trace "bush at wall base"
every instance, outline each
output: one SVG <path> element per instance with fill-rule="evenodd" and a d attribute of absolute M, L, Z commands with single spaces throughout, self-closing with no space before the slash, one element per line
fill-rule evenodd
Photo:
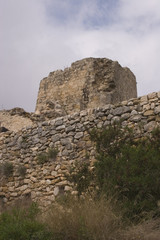
<path fill-rule="evenodd" d="M 120 123 L 119 123 L 100 130 L 94 129 L 90 134 L 91 138 L 96 144 L 97 154 L 96 158 L 97 160 L 94 166 L 93 177 L 90 177 L 93 186 L 93 178 L 95 189 L 98 195 L 105 194 L 107 197 L 114 196 L 118 199 L 121 206 L 124 210 L 124 215 L 128 218 L 135 219 L 135 220 L 140 218 L 146 213 L 153 212 L 154 216 L 158 216 L 160 214 L 158 204 L 160 197 L 160 129 L 158 128 L 153 131 L 151 135 L 144 138 L 135 139 L 134 132 L 128 128 L 122 128 Z M 88 179 L 89 170 L 84 172 L 84 169 L 81 165 L 81 168 L 76 170 L 75 176 L 72 180 L 76 182 L 77 190 L 80 188 L 82 174 L 84 179 Z M 86 188 L 88 188 L 88 182 Z"/>

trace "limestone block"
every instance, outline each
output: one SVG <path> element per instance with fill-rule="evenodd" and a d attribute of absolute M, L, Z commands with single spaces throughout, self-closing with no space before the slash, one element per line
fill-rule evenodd
<path fill-rule="evenodd" d="M 157 93 L 155 92 L 148 94 L 148 99 L 152 99 L 157 97 Z"/>
<path fill-rule="evenodd" d="M 13 192 L 9 195 L 12 197 L 17 197 L 18 193 L 17 192 Z"/>
<path fill-rule="evenodd" d="M 148 132 L 151 132 L 157 125 L 155 121 L 152 121 L 150 122 L 144 126 L 144 130 Z"/>
<path fill-rule="evenodd" d="M 64 189 L 64 191 L 71 191 L 72 189 L 73 188 L 69 186 L 65 186 Z"/>
<path fill-rule="evenodd" d="M 59 187 L 57 186 L 55 187 L 53 192 L 54 196 L 57 196 L 59 192 Z"/>
<path fill-rule="evenodd" d="M 134 122 L 139 122 L 141 120 L 142 116 L 140 115 L 134 115 L 129 119 Z"/>
<path fill-rule="evenodd" d="M 52 170 L 51 175 L 55 177 L 57 175 L 57 171 L 53 171 Z"/>
<path fill-rule="evenodd" d="M 74 138 L 77 139 L 81 139 L 79 138 L 83 137 L 83 132 L 77 132 Z"/>
<path fill-rule="evenodd" d="M 148 96 L 146 95 L 144 96 L 143 96 L 140 98 L 141 102 L 147 102 L 148 98 Z"/>
<path fill-rule="evenodd" d="M 153 111 L 154 110 L 148 110 L 144 112 L 143 115 L 145 116 L 149 116 L 154 114 Z"/>
<path fill-rule="evenodd" d="M 154 114 L 159 114 L 160 112 L 160 106 L 156 107 L 154 111 L 156 113 Z"/>

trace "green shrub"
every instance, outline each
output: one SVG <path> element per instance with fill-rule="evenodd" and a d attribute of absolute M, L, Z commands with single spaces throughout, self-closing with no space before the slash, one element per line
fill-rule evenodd
<path fill-rule="evenodd" d="M 56 160 L 57 155 L 58 153 L 58 149 L 56 148 L 50 148 L 49 147 L 48 152 L 44 152 L 39 154 L 38 153 L 37 160 L 39 164 L 43 164 L 51 160 Z"/>
<path fill-rule="evenodd" d="M 134 132 L 128 128 L 122 128 L 121 124 L 117 123 L 104 129 L 94 129 L 90 132 L 91 140 L 95 142 L 97 151 L 96 158 L 97 160 L 94 166 L 94 171 L 90 172 L 88 163 L 80 164 L 71 170 L 71 179 L 75 184 L 79 195 L 88 190 L 92 184 L 94 187 L 98 195 L 105 194 L 109 198 L 115 196 L 119 201 L 119 203 L 124 210 L 124 214 L 127 218 L 140 219 L 144 213 L 148 213 L 152 211 L 155 215 L 160 215 L 158 206 L 160 199 L 160 128 L 155 128 L 151 135 L 143 138 L 135 139 Z"/>
<path fill-rule="evenodd" d="M 58 152 L 58 148 L 49 148 L 48 151 L 48 155 L 49 159 L 55 160 L 59 151 Z"/>
<path fill-rule="evenodd" d="M 7 178 L 11 176 L 12 176 L 13 172 L 13 164 L 12 163 L 7 161 L 7 162 L 2 163 L 0 167 L 0 171 L 1 175 L 7 177 Z"/>
<path fill-rule="evenodd" d="M 93 177 L 93 175 L 91 171 L 89 169 L 89 162 L 76 162 L 75 166 L 71 169 L 70 170 L 70 175 L 68 176 L 67 177 L 70 182 L 74 182 L 76 186 L 76 190 L 78 191 L 78 196 L 79 196 L 84 192 L 87 190 L 90 185 L 91 181 Z"/>
<path fill-rule="evenodd" d="M 5 212 L 0 215 L 0 240 L 50 240 L 51 238 L 51 234 L 47 229 L 47 228 L 44 224 L 37 220 L 38 210 L 37 205 L 33 204 L 28 208 L 14 208 L 10 211 Z"/>
<path fill-rule="evenodd" d="M 39 164 L 43 164 L 47 162 L 48 162 L 49 159 L 47 153 L 41 153 L 37 155 L 37 160 Z"/>
<path fill-rule="evenodd" d="M 96 185 L 98 185 L 99 193 L 105 193 L 107 196 L 112 195 L 116 195 L 126 209 L 126 216 L 132 218 L 139 217 L 142 213 L 152 211 L 158 211 L 157 203 L 160 198 L 160 149 L 160 130 L 156 129 L 153 131 L 152 136 L 141 139 L 135 141 L 134 138 L 133 132 L 128 129 L 122 129 L 120 125 L 114 125 L 102 130 L 95 130 L 91 134 L 91 138 L 96 142 L 97 152 L 97 161 L 95 164 L 95 169 Z"/>
<path fill-rule="evenodd" d="M 25 166 L 21 165 L 20 164 L 17 170 L 18 174 L 22 177 L 25 177 L 26 173 L 27 170 Z"/>

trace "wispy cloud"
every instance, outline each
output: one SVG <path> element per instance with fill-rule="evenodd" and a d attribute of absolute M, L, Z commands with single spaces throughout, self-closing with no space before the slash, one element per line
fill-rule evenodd
<path fill-rule="evenodd" d="M 31 1 L 21 0 L 0 0 L 0 27 L 1 31 L 0 38 L 0 73 L 1 77 L 0 84 L 0 108 L 11 108 L 17 106 L 22 107 L 30 111 L 34 111 L 39 83 L 41 79 L 47 75 L 51 71 L 68 66 L 74 61 L 86 57 L 105 57 L 120 61 L 121 65 L 130 67 L 137 77 L 139 95 L 143 95 L 153 91 L 160 90 L 159 80 L 160 76 L 160 70 L 159 66 L 160 58 L 159 52 L 160 48 L 160 0 L 133 0 L 70 0 L 66 1 L 52 0 L 35 0 Z"/>

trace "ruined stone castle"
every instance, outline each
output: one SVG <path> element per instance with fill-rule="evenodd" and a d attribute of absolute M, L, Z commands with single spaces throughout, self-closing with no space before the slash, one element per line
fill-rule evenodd
<path fill-rule="evenodd" d="M 137 97 L 136 81 L 135 77 L 131 71 L 127 68 L 122 68 L 119 63 L 105 58 L 88 58 L 72 63 L 71 67 L 64 69 L 64 71 L 60 70 L 56 71 L 50 73 L 48 77 L 43 79 L 40 84 L 36 108 L 36 112 L 46 114 L 51 118 L 59 116 L 71 114 L 75 112 L 85 110 L 91 108 L 101 107 L 107 104 L 114 104 L 128 99 Z"/>
<path fill-rule="evenodd" d="M 132 72 L 127 68 L 123 68 L 116 62 L 103 58 L 103 59 L 88 58 L 74 63 L 68 68 L 63 71 L 56 71 L 49 74 L 49 76 L 41 81 L 38 96 L 36 108 L 36 113 L 30 114 L 18 109 L 7 112 L 7 118 L 12 114 L 10 123 L 8 123 L 8 131 L 0 134 L 0 207 L 6 206 L 20 198 L 28 197 L 37 202 L 42 206 L 47 206 L 51 204 L 59 194 L 64 194 L 69 191 L 72 194 L 76 194 L 73 184 L 67 180 L 65 176 L 76 161 L 86 161 L 86 153 L 91 163 L 95 161 L 95 148 L 89 137 L 88 129 L 105 127 L 117 121 L 121 120 L 123 126 L 128 126 L 134 129 L 139 138 L 138 126 L 141 124 L 141 133 L 145 135 L 152 131 L 154 127 L 160 125 L 160 92 L 155 93 L 151 93 L 145 96 L 137 97 L 136 80 Z M 37 157 L 41 154 L 48 153 L 50 149 L 59 149 L 56 158 L 51 158 L 46 162 L 40 165 L 37 161 Z M 1 168 L 6 163 L 10 163 L 13 167 L 13 173 L 7 177 L 2 173 Z M 20 128 L 16 131 L 11 123 L 15 121 L 15 116 L 20 123 L 24 123 L 22 128 Z M 2 124 L 6 121 L 2 121 L 5 114 L 4 112 L 0 117 Z M 24 175 L 22 169 L 26 170 Z M 26 121 L 22 120 L 29 119 Z"/>

